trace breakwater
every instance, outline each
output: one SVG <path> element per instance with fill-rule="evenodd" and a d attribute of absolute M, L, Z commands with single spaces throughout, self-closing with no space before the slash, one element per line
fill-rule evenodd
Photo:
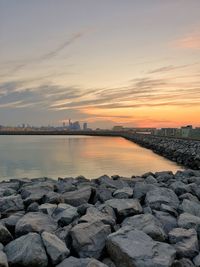
<path fill-rule="evenodd" d="M 190 170 L 183 170 L 174 174 L 168 171 L 153 173 L 147 173 L 141 176 L 126 178 L 117 176 L 109 177 L 105 175 L 93 180 L 88 180 L 82 176 L 55 180 L 47 178 L 31 179 L 14 179 L 0 183 L 0 266 L 43 267 L 53 266 L 62 267 L 141 267 L 145 266 L 154 267 L 200 266 L 200 253 L 199 249 L 200 235 L 200 171 Z"/>
<path fill-rule="evenodd" d="M 122 133 L 122 136 L 142 146 L 152 150 L 156 153 L 165 157 L 180 164 L 190 168 L 193 169 L 200 169 L 200 141 L 195 140 L 172 138 L 162 137 L 150 135 L 140 134 L 136 134 Z"/>

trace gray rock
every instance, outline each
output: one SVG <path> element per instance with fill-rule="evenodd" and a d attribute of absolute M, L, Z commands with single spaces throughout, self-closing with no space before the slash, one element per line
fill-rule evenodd
<path fill-rule="evenodd" d="M 9 231 L 14 232 L 15 232 L 15 226 L 20 218 L 23 216 L 24 216 L 24 211 L 20 212 L 18 212 L 13 214 L 6 218 L 4 218 L 4 224 L 7 228 Z"/>
<path fill-rule="evenodd" d="M 179 216 L 178 221 L 178 226 L 181 228 L 185 228 L 187 229 L 194 228 L 197 232 L 200 227 L 200 217 L 187 213 L 183 213 Z"/>
<path fill-rule="evenodd" d="M 190 259 L 186 258 L 183 258 L 179 260 L 175 260 L 171 267 L 195 267 L 193 263 L 192 263 Z"/>
<path fill-rule="evenodd" d="M 198 244 L 197 233 L 195 229 L 188 229 L 178 228 L 174 228 L 173 230 L 169 232 L 168 237 L 169 235 L 169 242 L 174 245 L 175 248 L 177 252 L 177 256 L 180 257 L 192 258 L 198 254 L 198 250 L 199 250 Z"/>
<path fill-rule="evenodd" d="M 54 211 L 57 207 L 57 206 L 56 204 L 46 203 L 44 204 L 43 204 L 38 207 L 38 211 L 42 212 L 51 216 Z"/>
<path fill-rule="evenodd" d="M 5 226 L 0 223 L 0 244 L 1 242 L 4 246 L 5 245 L 11 241 L 13 240 L 13 238 L 11 234 Z"/>
<path fill-rule="evenodd" d="M 116 266 L 113 261 L 109 258 L 105 258 L 105 260 L 104 258 L 102 262 L 107 266 L 110 267 L 116 267 Z"/>
<path fill-rule="evenodd" d="M 172 229 L 177 227 L 177 219 L 173 216 L 171 215 L 167 212 L 160 211 L 154 210 L 153 213 L 155 217 L 159 220 L 162 225 L 163 228 L 166 233 L 167 233 L 172 230 Z"/>
<path fill-rule="evenodd" d="M 180 181 L 177 181 L 173 183 L 170 185 L 170 187 L 178 196 L 184 194 L 184 193 L 188 193 L 190 190 L 188 186 L 189 185 L 187 185 Z"/>
<path fill-rule="evenodd" d="M 165 204 L 174 208 L 178 208 L 179 202 L 179 200 L 177 196 L 174 192 L 173 190 L 166 188 L 157 188 L 148 192 L 147 191 L 145 202 L 146 200 L 146 204 L 150 206 L 153 209 L 160 209 L 161 204 Z"/>
<path fill-rule="evenodd" d="M 39 208 L 39 204 L 36 202 L 34 202 L 30 204 L 27 208 L 27 212 L 37 212 Z"/>
<path fill-rule="evenodd" d="M 86 214 L 87 209 L 90 207 L 95 207 L 93 205 L 88 203 L 85 203 L 77 207 L 77 211 L 81 216 Z"/>
<path fill-rule="evenodd" d="M 179 198 L 181 200 L 187 199 L 195 202 L 199 203 L 199 202 L 198 198 L 190 193 L 187 193 L 180 195 Z"/>
<path fill-rule="evenodd" d="M 70 230 L 71 230 L 73 226 L 70 223 L 70 225 L 58 228 L 55 232 L 55 235 L 64 242 L 67 246 L 69 249 L 71 246 L 71 241 Z"/>
<path fill-rule="evenodd" d="M 138 230 L 134 230 L 128 227 L 124 227 L 116 232 L 108 236 L 106 244 L 108 253 L 113 261 L 114 261 L 117 267 L 131 266 L 138 267 L 157 267 L 155 266 L 164 267 L 170 267 L 175 257 L 176 252 L 174 248 L 170 245 L 165 243 L 155 241 L 151 239 L 148 235 L 143 232 Z"/>
<path fill-rule="evenodd" d="M 195 202 L 190 200 L 184 199 L 182 203 L 179 208 L 183 211 L 181 212 L 189 213 L 196 216 L 200 217 L 200 203 Z"/>
<path fill-rule="evenodd" d="M 195 257 L 193 258 L 193 262 L 195 266 L 200 267 L 200 253 Z"/>
<path fill-rule="evenodd" d="M 55 235 L 44 231 L 41 236 L 48 255 L 51 260 L 52 264 L 55 265 L 59 263 L 65 259 L 70 253 L 69 249 L 66 247 L 65 243 L 61 240 Z"/>
<path fill-rule="evenodd" d="M 78 190 L 76 190 L 71 192 L 67 192 L 62 194 L 62 199 L 63 197 L 64 202 L 75 207 L 77 207 L 85 203 L 88 203 L 90 199 L 92 192 L 92 188 L 87 186 L 88 187 L 84 187 Z"/>
<path fill-rule="evenodd" d="M 106 225 L 101 222 L 92 222 L 90 223 L 82 223 L 77 225 L 73 227 L 71 231 L 72 243 L 73 247 L 78 255 L 81 257 L 92 257 L 97 259 L 100 258 L 105 246 L 105 242 L 106 238 L 111 232 L 110 226 Z"/>
<path fill-rule="evenodd" d="M 178 213 L 175 209 L 170 206 L 163 204 L 161 204 L 160 209 L 162 211 L 167 212 L 173 216 L 176 217 L 178 217 Z"/>
<path fill-rule="evenodd" d="M 150 214 L 143 214 L 139 215 L 136 215 L 125 219 L 122 224 L 122 227 L 126 226 L 130 226 L 133 229 L 141 230 L 147 234 L 155 240 L 160 241 L 164 241 L 166 237 L 166 235 L 163 229 L 161 224 L 158 220 L 157 218 Z"/>
<path fill-rule="evenodd" d="M 99 202 L 103 203 L 108 200 L 113 198 L 113 195 L 112 195 L 115 190 L 114 188 L 110 188 L 104 187 L 106 188 L 100 187 L 99 186 L 96 190 L 96 197 L 97 201 L 101 201 Z"/>
<path fill-rule="evenodd" d="M 15 228 L 16 235 L 18 236 L 26 234 L 30 232 L 36 232 L 40 233 L 43 231 L 54 232 L 57 228 L 57 223 L 53 221 L 51 217 L 45 214 L 38 212 L 32 212 L 34 213 L 29 213 L 25 214 L 22 218 L 21 217 L 18 221 Z"/>
<path fill-rule="evenodd" d="M 70 205 L 64 203 L 60 203 L 57 207 L 52 214 L 52 217 L 57 221 L 60 226 L 65 226 L 69 224 L 79 216 L 78 211 L 77 213 L 77 208 Z"/>
<path fill-rule="evenodd" d="M 13 195 L 9 196 L 0 198 L 0 211 L 1 213 L 6 215 L 11 213 L 13 212 L 20 211 L 24 209 L 24 205 L 22 199 L 20 195 Z"/>
<path fill-rule="evenodd" d="M 0 251 L 0 267 L 8 267 L 8 263 L 6 254 L 2 251 Z"/>
<path fill-rule="evenodd" d="M 141 200 L 144 199 L 147 193 L 148 192 L 157 188 L 158 187 L 154 184 L 148 184 L 144 182 L 136 182 L 133 193 L 133 197 Z"/>
<path fill-rule="evenodd" d="M 18 266 L 25 267 L 29 266 L 38 267 L 44 267 L 48 266 L 48 259 L 41 239 L 40 235 L 36 233 L 30 233 L 28 234 L 23 236 L 16 239 L 8 244 L 5 248 L 5 252 L 7 256 L 8 260 L 9 266 Z"/>
<path fill-rule="evenodd" d="M 58 204 L 62 202 L 63 202 L 63 200 L 61 194 L 60 194 L 56 192 L 50 191 L 45 194 L 43 199 L 44 203 Z"/>
<path fill-rule="evenodd" d="M 91 207 L 87 209 L 87 213 L 79 219 L 79 223 L 88 222 L 100 221 L 106 224 L 113 226 L 115 223 L 115 217 L 105 212 L 102 212 L 98 210 L 98 209 L 94 207 Z"/>
<path fill-rule="evenodd" d="M 150 175 L 146 177 L 148 178 L 145 179 L 145 183 L 150 184 L 156 184 L 157 182 L 156 178 L 153 177 L 155 176 Z"/>
<path fill-rule="evenodd" d="M 133 189 L 130 187 L 125 187 L 121 189 L 119 189 L 113 192 L 113 196 L 116 198 L 120 199 L 131 198 L 133 195 Z"/>
<path fill-rule="evenodd" d="M 55 267 L 107 267 L 106 265 L 100 262 L 95 259 L 85 258 L 77 258 L 70 256 L 72 257 L 70 257 L 66 259 L 62 262 Z"/>
<path fill-rule="evenodd" d="M 142 213 L 142 208 L 138 199 L 112 199 L 105 202 L 105 205 L 107 205 L 113 208 L 115 211 L 118 217 L 123 218 L 127 217 L 128 216 L 134 215 Z"/>
<path fill-rule="evenodd" d="M 154 174 L 156 178 L 159 183 L 164 182 L 164 183 L 169 182 L 167 181 L 174 178 L 174 177 L 173 173 L 170 171 L 160 171 L 162 172 L 157 172 Z"/>
<path fill-rule="evenodd" d="M 0 250 L 1 252 L 4 248 L 3 244 L 0 243 Z"/>

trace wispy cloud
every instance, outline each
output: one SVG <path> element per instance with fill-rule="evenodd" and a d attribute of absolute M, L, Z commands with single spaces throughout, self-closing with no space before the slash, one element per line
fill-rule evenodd
<path fill-rule="evenodd" d="M 199 30 L 198 32 L 190 33 L 187 35 L 179 39 L 177 39 L 174 43 L 173 41 L 173 46 L 176 48 L 188 49 L 199 50 L 200 48 L 200 35 Z"/>

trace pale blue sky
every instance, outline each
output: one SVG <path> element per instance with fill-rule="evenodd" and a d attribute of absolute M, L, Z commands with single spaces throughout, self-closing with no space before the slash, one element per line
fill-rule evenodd
<path fill-rule="evenodd" d="M 200 97 L 200 61 L 200 0 L 139 0 L 8 0 L 0 0 L 0 124 L 17 124 L 21 123 L 42 124 L 58 124 L 64 119 L 70 117 L 74 120 L 88 121 L 92 126 L 111 126 L 115 124 L 139 125 L 172 125 L 191 122 L 199 126 L 199 121 L 192 115 L 191 108 L 196 114 Z M 169 113 L 169 119 L 164 116 L 166 108 Z M 175 120 L 171 114 L 176 113 Z M 183 115 L 190 113 L 189 117 Z"/>

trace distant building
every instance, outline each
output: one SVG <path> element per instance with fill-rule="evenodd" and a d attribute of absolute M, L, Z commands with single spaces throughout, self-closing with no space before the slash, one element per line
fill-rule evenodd
<path fill-rule="evenodd" d="M 193 130 L 192 125 L 189 125 L 181 127 L 181 137 L 182 137 L 186 138 L 191 136 L 192 130 Z"/>
<path fill-rule="evenodd" d="M 83 130 L 87 130 L 88 128 L 88 127 L 87 123 L 83 123 Z"/>
<path fill-rule="evenodd" d="M 71 120 L 69 120 L 69 122 L 68 129 L 73 131 L 74 130 L 81 130 L 80 124 L 79 121 L 71 122 Z"/>

